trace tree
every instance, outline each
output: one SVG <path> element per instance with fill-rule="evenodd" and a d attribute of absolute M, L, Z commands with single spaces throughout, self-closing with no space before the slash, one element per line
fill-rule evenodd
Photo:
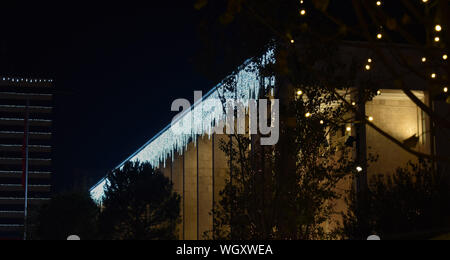
<path fill-rule="evenodd" d="M 177 226 L 180 216 L 180 197 L 173 190 L 173 184 L 159 172 L 155 171 L 150 164 L 137 162 L 133 163 L 129 162 L 122 167 L 108 174 L 107 179 L 107 184 L 101 212 L 99 225 L 103 239 L 118 240 L 171 240 L 177 238 Z"/>
<path fill-rule="evenodd" d="M 334 221 L 339 214 L 335 209 L 334 204 L 345 193 L 338 189 L 338 184 L 356 172 L 356 163 L 352 157 L 353 144 L 346 145 L 348 131 L 342 125 L 349 111 L 341 101 L 327 91 L 306 83 L 296 97 L 291 99 L 288 113 L 290 127 L 284 127 L 282 133 L 289 144 L 282 143 L 273 147 L 261 146 L 259 140 L 260 136 L 231 135 L 229 141 L 221 141 L 221 150 L 227 155 L 231 173 L 221 194 L 221 199 L 214 209 L 214 230 L 208 233 L 209 238 L 240 240 L 271 239 L 283 240 L 302 239 L 326 239 L 337 238 L 334 227 L 325 229 L 325 224 Z M 302 74 L 306 82 L 318 82 L 316 78 L 310 77 L 306 74 Z M 338 63 L 330 63 L 326 66 L 329 70 Z M 289 164 L 293 163 L 293 167 L 287 166 L 285 161 Z"/>
<path fill-rule="evenodd" d="M 35 217 L 36 223 L 31 239 L 50 240 L 65 240 L 71 235 L 76 235 L 85 240 L 90 240 L 97 239 L 97 220 L 99 209 L 95 203 L 93 202 L 88 193 L 82 193 L 73 192 L 69 193 L 61 194 L 52 198 L 50 202 L 37 211 Z"/>
<path fill-rule="evenodd" d="M 385 239 L 427 239 L 450 232 L 450 178 L 443 172 L 437 172 L 425 160 L 417 164 L 410 163 L 407 167 L 398 169 L 396 173 L 392 176 L 381 174 L 373 177 L 368 195 L 363 203 L 359 203 L 352 192 L 348 198 L 349 210 L 344 216 L 344 234 L 347 239 L 366 239 L 368 234 L 376 234 Z"/>

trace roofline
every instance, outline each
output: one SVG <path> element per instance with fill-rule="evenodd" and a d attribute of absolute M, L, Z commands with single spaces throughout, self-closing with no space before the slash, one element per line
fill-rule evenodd
<path fill-rule="evenodd" d="M 177 122 L 183 118 L 185 114 L 187 114 L 201 102 L 210 96 L 215 92 L 222 86 L 224 85 L 227 80 L 240 71 L 252 62 L 252 61 L 257 58 L 253 57 L 248 59 L 236 69 L 228 76 L 224 78 L 221 82 L 211 89 L 208 93 L 203 96 L 201 100 L 199 100 L 192 105 L 189 110 L 184 111 L 175 121 L 170 123 L 142 146 L 136 151 L 126 159 L 113 169 L 113 171 L 118 169 L 122 167 L 133 158 L 164 133 L 172 126 L 172 124 Z M 88 190 L 90 192 L 96 188 L 108 178 L 105 176 Z"/>

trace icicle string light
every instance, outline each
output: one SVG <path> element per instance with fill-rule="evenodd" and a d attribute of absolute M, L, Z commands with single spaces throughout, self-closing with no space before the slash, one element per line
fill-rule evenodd
<path fill-rule="evenodd" d="M 249 59 L 238 70 L 215 87 L 200 100 L 202 105 L 198 102 L 191 107 L 191 110 L 185 113 L 176 121 L 165 128 L 134 154 L 117 167 L 117 169 L 122 168 L 126 162 L 147 162 L 154 167 L 158 167 L 161 163 L 165 164 L 169 158 L 174 159 L 175 152 L 182 155 L 191 141 L 195 142 L 199 136 L 207 135 L 211 137 L 215 125 L 226 120 L 226 116 L 223 108 L 224 106 L 221 100 L 228 100 L 232 99 L 241 102 L 248 112 L 248 100 L 253 99 L 258 100 L 262 86 L 266 91 L 275 84 L 275 77 L 262 77 L 258 70 L 258 63 L 265 65 L 274 62 L 275 57 L 273 49 L 269 49 L 259 60 Z M 91 196 L 95 201 L 100 202 L 104 195 L 104 191 L 107 181 L 104 177 L 91 191 Z M 179 134 L 181 129 L 184 134 Z"/>

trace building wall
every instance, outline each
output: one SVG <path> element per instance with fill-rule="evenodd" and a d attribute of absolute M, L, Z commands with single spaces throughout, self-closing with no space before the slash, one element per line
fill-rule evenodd
<path fill-rule="evenodd" d="M 402 142 L 414 136 L 419 136 L 419 141 L 417 145 L 416 150 L 426 153 L 430 153 L 430 137 L 427 125 L 429 124 L 419 108 L 409 99 L 404 94 L 399 91 L 387 90 L 383 90 L 381 95 L 377 97 L 366 105 L 367 115 L 374 117 L 374 123 L 389 134 Z M 393 174 L 397 168 L 406 166 L 409 161 L 417 162 L 417 158 L 404 150 L 380 134 L 370 127 L 367 127 L 367 138 L 368 152 L 373 154 L 379 156 L 379 160 L 369 166 L 368 174 L 369 178 L 375 174 Z M 425 96 L 423 92 L 414 93 L 425 103 Z"/>
<path fill-rule="evenodd" d="M 161 164 L 159 168 L 163 174 L 173 182 L 175 192 L 181 196 L 181 222 L 178 228 L 178 236 L 180 240 L 202 240 L 209 237 L 212 230 L 214 218 L 213 215 L 213 207 L 220 201 L 220 192 L 224 189 L 226 181 L 229 175 L 229 169 L 226 155 L 220 148 L 220 144 L 221 140 L 227 141 L 228 136 L 224 135 L 215 135 L 210 137 L 206 136 L 199 138 L 198 145 L 191 143 L 183 155 L 175 154 L 175 159 L 169 158 L 165 165 Z"/>
<path fill-rule="evenodd" d="M 28 178 L 27 209 L 30 211 L 49 201 L 51 196 L 52 156 L 52 133 L 53 95 L 54 91 L 53 80 L 47 80 L 0 77 L 0 239 L 23 239 L 24 233 L 25 197 L 24 188 L 22 184 L 23 163 L 25 159 L 24 148 L 24 140 L 28 139 Z"/>
<path fill-rule="evenodd" d="M 198 170 L 199 178 L 198 186 L 199 192 L 199 226 L 199 235 L 198 239 L 204 238 L 205 232 L 210 231 L 213 224 L 212 212 L 213 202 L 213 163 L 213 149 L 212 140 L 205 136 L 205 137 L 198 139 L 198 149 L 199 155 L 198 159 L 199 167 L 199 172 Z"/>

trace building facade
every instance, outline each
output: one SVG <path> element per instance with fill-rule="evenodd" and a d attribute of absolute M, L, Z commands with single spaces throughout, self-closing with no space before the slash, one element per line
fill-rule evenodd
<path fill-rule="evenodd" d="M 23 239 L 25 231 L 25 196 L 28 197 L 27 204 L 28 213 L 41 204 L 49 200 L 51 191 L 52 159 L 52 124 L 53 102 L 53 80 L 14 78 L 0 77 L 0 239 Z M 28 157 L 28 186 L 25 176 Z M 25 186 L 29 187 L 27 196 L 25 194 Z"/>
<path fill-rule="evenodd" d="M 229 141 L 229 136 L 221 134 L 212 134 L 211 125 L 224 119 L 223 112 L 198 107 L 194 104 L 190 113 L 182 116 L 193 123 L 189 125 L 190 133 L 182 135 L 175 135 L 173 130 L 183 123 L 183 118 L 168 126 L 118 167 L 129 161 L 135 161 L 148 162 L 163 172 L 165 176 L 173 182 L 175 191 L 182 196 L 181 207 L 182 222 L 179 228 L 179 238 L 183 240 L 201 240 L 206 238 L 204 233 L 212 230 L 215 216 L 212 209 L 220 200 L 220 193 L 224 188 L 230 173 L 227 156 L 220 148 L 221 141 Z M 380 87 L 378 96 L 366 104 L 366 112 L 380 128 L 399 140 L 415 140 L 414 149 L 427 153 L 431 152 L 430 122 L 417 106 L 401 91 L 388 86 Z M 213 99 L 228 99 L 247 100 L 259 97 L 258 92 L 263 89 L 268 93 L 275 88 L 276 78 L 272 77 L 261 77 L 258 71 L 252 70 L 255 62 L 260 64 L 274 58 L 274 53 L 269 51 L 262 58 L 255 60 L 249 60 L 234 73 L 202 98 L 203 102 Z M 378 161 L 365 170 L 368 175 L 393 172 L 397 167 L 405 166 L 409 161 L 416 161 L 415 157 L 406 152 L 377 132 L 369 128 L 366 132 L 366 154 L 376 154 L 380 156 Z M 98 184 L 91 188 L 91 197 L 100 203 L 107 180 L 103 179 Z M 429 102 L 426 92 L 418 90 L 413 93 L 425 103 Z M 336 203 L 337 210 L 345 210 L 346 206 L 342 200 Z M 340 184 L 342 189 L 348 189 L 352 183 L 344 181 Z M 346 132 L 346 137 L 355 136 L 355 129 L 348 128 L 352 130 Z M 227 86 L 227 82 L 233 82 L 233 89 Z"/>

